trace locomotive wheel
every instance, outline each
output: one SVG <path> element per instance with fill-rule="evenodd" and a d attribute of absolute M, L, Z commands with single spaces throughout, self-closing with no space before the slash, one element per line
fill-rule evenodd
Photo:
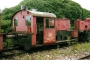
<path fill-rule="evenodd" d="M 83 31 L 85 32 L 80 32 L 79 35 L 79 41 L 82 42 L 87 42 L 88 40 L 88 35 L 87 31 Z"/>
<path fill-rule="evenodd" d="M 88 31 L 87 34 L 87 42 L 90 42 L 90 31 Z"/>
<path fill-rule="evenodd" d="M 24 46 L 24 49 L 28 51 L 31 49 L 27 46 Z"/>
<path fill-rule="evenodd" d="M 1 56 L 2 52 L 1 50 L 0 52 L 0 56 Z"/>

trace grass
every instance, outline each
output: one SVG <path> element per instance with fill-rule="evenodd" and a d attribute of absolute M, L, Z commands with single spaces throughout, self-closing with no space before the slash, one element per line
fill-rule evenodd
<path fill-rule="evenodd" d="M 3 44 L 5 48 L 6 46 L 8 47 L 12 45 L 12 40 L 11 39 L 7 39 L 5 43 L 4 41 L 4 44 Z M 7 44 L 8 44 L 9 45 L 7 45 Z"/>
<path fill-rule="evenodd" d="M 59 47 L 56 49 L 54 49 L 42 51 L 35 52 L 31 54 L 25 53 L 27 54 L 23 54 L 19 56 L 18 55 L 14 56 L 14 59 L 19 60 L 54 60 L 61 56 L 66 56 L 75 54 L 84 52 L 89 51 L 90 51 L 90 47 L 88 46 L 90 46 L 90 42 L 88 43 L 77 44 L 75 45 L 63 48 L 59 48 Z"/>
<path fill-rule="evenodd" d="M 89 51 L 90 53 L 90 42 L 86 43 L 88 42 L 84 43 L 80 43 L 79 45 L 79 43 L 66 47 L 60 48 L 60 47 L 58 44 L 56 49 L 53 49 L 41 51 L 30 53 L 24 53 L 23 55 L 23 53 L 20 55 L 18 55 L 18 54 L 12 57 L 13 59 L 18 60 L 54 60 L 63 56 L 66 57 L 64 56 L 74 55 L 72 54 L 77 54 Z M 11 44 L 12 46 L 11 40 L 8 40 L 10 46 Z"/>

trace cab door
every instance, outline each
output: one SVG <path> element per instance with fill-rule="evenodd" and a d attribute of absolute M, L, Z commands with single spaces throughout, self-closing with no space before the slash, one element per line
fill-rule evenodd
<path fill-rule="evenodd" d="M 44 40 L 43 43 L 44 45 L 51 44 L 55 43 L 56 39 L 55 24 L 55 19 L 53 18 L 44 18 L 44 30 L 43 35 L 44 33 L 43 37 L 44 35 L 43 40 Z"/>

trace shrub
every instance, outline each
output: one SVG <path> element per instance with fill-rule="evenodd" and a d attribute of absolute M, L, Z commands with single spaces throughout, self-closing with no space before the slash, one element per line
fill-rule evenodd
<path fill-rule="evenodd" d="M 2 20 L 2 22 L 1 26 L 2 24 L 1 29 L 4 34 L 5 33 L 10 32 L 12 30 L 11 25 L 11 20 Z"/>

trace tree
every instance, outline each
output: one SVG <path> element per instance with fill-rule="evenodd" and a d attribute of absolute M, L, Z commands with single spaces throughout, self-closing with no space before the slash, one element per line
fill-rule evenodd
<path fill-rule="evenodd" d="M 56 14 L 57 18 L 60 18 L 65 17 L 71 20 L 71 24 L 73 25 L 74 21 L 79 18 L 82 18 L 82 13 L 84 18 L 89 17 L 90 17 L 89 12 L 90 14 L 90 11 L 87 10 L 82 8 L 79 4 L 70 0 L 23 0 L 21 3 L 14 7 L 10 8 L 8 8 L 4 9 L 2 15 L 3 13 L 3 19 L 6 20 L 10 20 L 12 18 L 13 14 L 19 10 L 20 10 L 21 7 L 19 6 L 24 5 L 28 7 L 28 9 L 37 9 L 39 11 L 47 12 L 51 12 Z M 82 12 L 83 10 L 83 14 Z"/>

